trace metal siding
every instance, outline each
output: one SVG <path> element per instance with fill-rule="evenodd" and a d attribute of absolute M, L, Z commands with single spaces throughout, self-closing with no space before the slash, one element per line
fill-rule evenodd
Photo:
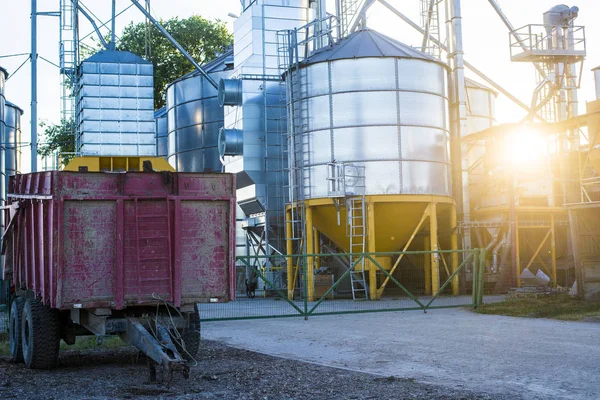
<path fill-rule="evenodd" d="M 295 125 L 299 134 L 296 138 L 297 159 L 304 170 L 303 192 L 307 198 L 327 197 L 328 177 L 327 163 L 345 163 L 363 166 L 365 170 L 366 194 L 414 194 L 451 195 L 450 171 L 448 103 L 446 96 L 446 70 L 442 65 L 419 58 L 409 59 L 389 57 L 378 58 L 336 59 L 332 61 L 309 64 L 299 71 L 299 93 L 295 94 Z"/>

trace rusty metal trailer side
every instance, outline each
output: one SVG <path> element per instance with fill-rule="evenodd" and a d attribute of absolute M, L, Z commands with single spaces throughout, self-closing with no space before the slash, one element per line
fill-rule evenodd
<path fill-rule="evenodd" d="M 14 266 L 12 273 L 14 283 L 19 287 L 30 290 L 52 308 L 62 309 L 81 308 L 110 308 L 118 310 L 131 306 L 154 304 L 157 297 L 170 301 L 178 307 L 209 301 L 228 301 L 235 293 L 234 249 L 235 205 L 233 176 L 228 174 L 82 173 L 54 171 L 14 176 L 9 186 L 9 205 L 13 205 L 7 245 L 8 257 Z"/>

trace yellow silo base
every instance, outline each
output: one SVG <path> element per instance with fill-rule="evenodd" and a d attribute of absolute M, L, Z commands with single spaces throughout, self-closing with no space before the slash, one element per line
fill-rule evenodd
<path fill-rule="evenodd" d="M 377 195 L 365 197 L 367 227 L 366 232 L 366 253 L 407 251 L 409 247 L 415 243 L 415 236 L 428 227 L 429 248 L 433 251 L 439 250 L 438 233 L 438 217 L 446 214 L 449 237 L 448 244 L 451 250 L 457 250 L 456 212 L 454 199 L 450 197 L 423 195 Z M 350 252 L 350 242 L 346 228 L 347 215 L 343 199 L 324 198 L 305 201 L 303 205 L 306 234 L 305 241 L 307 254 L 314 254 L 320 251 L 315 237 L 321 234 L 327 237 L 346 252 Z M 425 287 L 427 291 L 437 292 L 440 286 L 439 255 L 432 253 L 425 267 Z M 371 300 L 380 299 L 389 281 L 388 275 L 378 287 L 377 280 L 377 271 L 381 269 L 371 262 L 366 262 L 364 267 L 369 277 L 369 296 Z M 313 257 L 307 257 L 307 296 L 309 301 L 314 301 L 314 292 L 313 279 L 315 267 Z M 404 255 L 400 255 L 392 265 L 392 257 L 381 257 L 375 261 L 391 275 L 396 271 Z M 292 206 L 288 206 L 286 213 L 287 222 L 288 254 L 292 254 L 291 226 L 292 214 Z M 288 266 L 288 297 L 292 297 L 296 283 L 294 279 L 295 273 L 291 260 Z M 458 266 L 458 253 L 453 253 L 450 262 L 453 273 Z M 452 282 L 453 294 L 459 295 L 458 276 Z"/>

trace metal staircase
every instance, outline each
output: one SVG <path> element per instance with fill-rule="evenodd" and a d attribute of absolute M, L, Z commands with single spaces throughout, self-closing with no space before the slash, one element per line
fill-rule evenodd
<path fill-rule="evenodd" d="M 350 263 L 351 267 L 350 276 L 351 282 L 352 296 L 354 300 L 361 299 L 368 299 L 368 289 L 365 274 L 365 257 L 358 254 L 364 254 L 366 250 L 366 241 L 367 233 L 365 196 L 358 196 L 356 197 L 350 197 L 346 199 L 347 219 L 347 234 L 349 238 Z"/>

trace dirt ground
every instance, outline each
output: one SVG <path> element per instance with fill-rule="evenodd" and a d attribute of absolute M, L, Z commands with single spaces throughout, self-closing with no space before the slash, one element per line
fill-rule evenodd
<path fill-rule="evenodd" d="M 23 364 L 11 364 L 6 357 L 0 357 L 0 398 L 25 400 L 36 399 L 247 399 L 275 400 L 312 399 L 505 399 L 497 396 L 471 392 L 461 388 L 450 388 L 420 383 L 413 380 L 399 377 L 383 377 L 268 356 L 226 346 L 216 341 L 204 341 L 199 357 L 199 365 L 193 368 L 189 380 L 177 375 L 169 386 L 147 382 L 146 360 L 133 348 L 103 349 L 61 352 L 59 368 L 48 371 L 27 370 Z"/>

